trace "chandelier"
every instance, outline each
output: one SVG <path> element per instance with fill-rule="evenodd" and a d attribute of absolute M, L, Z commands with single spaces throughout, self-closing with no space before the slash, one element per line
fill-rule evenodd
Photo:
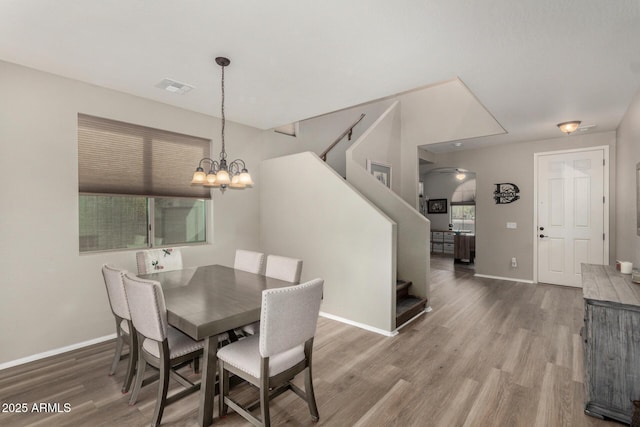
<path fill-rule="evenodd" d="M 224 102 L 225 98 L 224 71 L 225 67 L 230 64 L 230 59 L 223 57 L 216 57 L 215 62 L 222 67 L 221 91 L 222 95 L 221 110 L 222 124 L 221 136 L 222 150 L 219 156 L 219 161 L 206 157 L 201 159 L 191 181 L 191 185 L 202 185 L 206 187 L 219 187 L 222 193 L 228 188 L 235 189 L 242 189 L 253 186 L 253 181 L 246 167 L 245 162 L 241 159 L 237 159 L 227 164 L 227 154 L 225 148 L 225 117 Z M 205 173 L 203 164 L 208 166 L 209 170 Z"/>

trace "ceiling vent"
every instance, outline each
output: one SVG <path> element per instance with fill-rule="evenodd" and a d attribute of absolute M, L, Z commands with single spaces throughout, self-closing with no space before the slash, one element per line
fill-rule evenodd
<path fill-rule="evenodd" d="M 185 94 L 195 87 L 194 86 L 183 83 L 167 78 L 165 78 L 159 83 L 155 86 L 170 92 L 180 94 Z"/>

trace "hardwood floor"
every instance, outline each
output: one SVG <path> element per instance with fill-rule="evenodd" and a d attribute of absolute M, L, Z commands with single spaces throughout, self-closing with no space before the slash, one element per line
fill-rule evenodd
<path fill-rule="evenodd" d="M 474 278 L 470 272 L 447 267 L 446 261 L 432 267 L 431 305 L 433 310 L 402 329 L 398 336 L 389 338 L 323 318 L 319 320 L 314 352 L 314 382 L 320 417 L 318 425 L 335 426 L 615 426 L 620 424 L 598 420 L 583 414 L 582 344 L 579 332 L 582 325 L 583 303 L 579 289 Z M 145 426 L 150 422 L 157 391 L 153 385 L 144 389 L 136 406 L 128 406 L 128 395 L 122 395 L 120 390 L 126 366 L 121 362 L 114 377 L 107 376 L 115 344 L 109 342 L 0 372 L 0 402 L 33 404 L 37 402 L 71 404 L 69 413 L 0 413 L 0 425 L 5 426 Z M 304 401 L 290 392 L 273 400 L 271 407 L 272 425 L 313 426 Z M 163 426 L 193 426 L 197 412 L 197 396 L 191 396 L 168 407 L 163 418 Z M 227 418 L 214 420 L 221 426 L 248 426 L 247 422 L 231 411 Z M 241 386 L 234 390 L 248 400 L 256 396 L 248 386 Z"/>

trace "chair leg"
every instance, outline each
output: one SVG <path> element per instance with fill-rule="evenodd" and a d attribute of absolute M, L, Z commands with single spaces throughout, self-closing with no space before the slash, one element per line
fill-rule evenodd
<path fill-rule="evenodd" d="M 317 422 L 319 419 L 319 414 L 316 402 L 315 397 L 312 378 L 312 370 L 310 364 L 305 371 L 305 393 L 307 397 L 307 401 L 313 422 Z"/>
<path fill-rule="evenodd" d="M 151 424 L 153 426 L 159 426 L 163 413 L 166 404 L 166 400 L 169 386 L 170 368 L 170 362 L 168 344 L 167 339 L 162 343 L 163 351 L 161 352 L 160 363 L 160 381 L 157 400 Z"/>
<path fill-rule="evenodd" d="M 136 372 L 136 378 L 133 390 L 130 398 L 129 405 L 135 405 L 144 379 L 144 375 L 147 364 L 143 357 L 142 350 L 141 350 L 137 352 L 138 354 L 138 360 Z M 138 340 L 142 339 L 138 335 Z"/>
<path fill-rule="evenodd" d="M 137 335 L 134 331 L 134 333 L 130 334 L 129 343 L 129 356 L 127 372 L 124 383 L 122 389 L 122 393 L 124 394 L 128 392 L 131 386 L 136 370 L 136 366 L 138 359 L 138 346 Z"/>
<path fill-rule="evenodd" d="M 109 374 L 109 376 L 113 376 L 116 370 L 118 364 L 120 360 L 124 341 L 122 336 L 122 332 L 120 330 L 120 326 L 121 325 L 117 324 L 117 334 L 116 349 Z"/>
<path fill-rule="evenodd" d="M 221 359 L 219 362 L 219 416 L 221 417 L 226 416 L 228 410 L 228 406 L 225 402 L 225 398 L 229 395 L 229 372 L 224 369 L 224 363 Z"/>
<path fill-rule="evenodd" d="M 262 366 L 261 373 L 260 398 L 261 414 L 262 422 L 264 427 L 270 427 L 269 394 L 269 373 L 268 375 L 269 358 L 262 358 L 262 364 L 267 366 Z"/>

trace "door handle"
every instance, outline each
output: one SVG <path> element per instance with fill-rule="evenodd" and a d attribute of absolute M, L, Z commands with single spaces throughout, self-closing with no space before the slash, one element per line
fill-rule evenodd
<path fill-rule="evenodd" d="M 541 239 L 546 237 L 550 237 L 549 236 L 542 234 L 539 235 L 539 236 Z"/>

